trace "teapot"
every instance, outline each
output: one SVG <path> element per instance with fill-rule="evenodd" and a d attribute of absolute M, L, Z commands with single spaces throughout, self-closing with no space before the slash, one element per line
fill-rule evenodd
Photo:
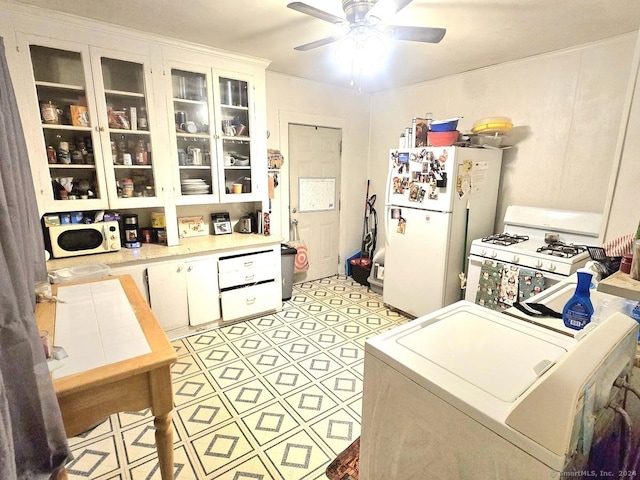
<path fill-rule="evenodd" d="M 199 148 L 190 146 L 187 150 L 191 165 L 195 165 L 197 166 L 202 165 L 202 150 Z"/>

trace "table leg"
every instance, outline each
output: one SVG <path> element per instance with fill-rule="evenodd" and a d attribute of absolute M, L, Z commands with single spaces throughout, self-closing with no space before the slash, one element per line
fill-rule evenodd
<path fill-rule="evenodd" d="M 173 480 L 174 476 L 173 453 L 173 437 L 172 416 L 171 412 L 165 414 L 159 415 L 154 418 L 156 446 L 158 454 L 158 461 L 162 480 Z"/>

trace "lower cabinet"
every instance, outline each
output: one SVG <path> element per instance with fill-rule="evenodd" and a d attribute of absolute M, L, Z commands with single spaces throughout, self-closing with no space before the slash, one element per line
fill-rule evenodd
<path fill-rule="evenodd" d="M 217 260 L 214 256 L 205 258 L 184 260 L 148 265 L 147 272 L 150 306 L 165 331 L 181 327 L 194 326 L 215 321 L 220 319 L 220 312 L 217 270 Z"/>
<path fill-rule="evenodd" d="M 147 271 L 147 264 L 132 264 L 134 265 L 122 266 L 110 266 L 110 275 L 131 275 L 145 300 L 149 303 L 147 280 L 146 269 Z"/>

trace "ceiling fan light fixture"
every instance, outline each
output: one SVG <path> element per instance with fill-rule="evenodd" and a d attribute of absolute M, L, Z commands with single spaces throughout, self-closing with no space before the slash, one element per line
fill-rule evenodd
<path fill-rule="evenodd" d="M 366 26 L 353 27 L 350 32 L 339 42 L 336 51 L 336 55 L 339 62 L 346 65 L 355 70 L 366 70 L 379 65 L 386 54 L 388 37 L 375 28 L 371 28 Z"/>

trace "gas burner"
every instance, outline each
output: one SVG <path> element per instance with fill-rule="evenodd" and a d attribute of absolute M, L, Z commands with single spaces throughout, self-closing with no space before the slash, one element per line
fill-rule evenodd
<path fill-rule="evenodd" d="M 511 245 L 529 240 L 529 237 L 525 235 L 514 235 L 507 233 L 501 233 L 488 236 L 481 239 L 482 242 L 506 246 Z"/>
<path fill-rule="evenodd" d="M 545 253 L 549 255 L 566 258 L 570 258 L 575 256 L 586 251 L 586 247 L 581 245 L 565 244 L 561 242 L 544 245 L 536 250 L 538 252 Z"/>

